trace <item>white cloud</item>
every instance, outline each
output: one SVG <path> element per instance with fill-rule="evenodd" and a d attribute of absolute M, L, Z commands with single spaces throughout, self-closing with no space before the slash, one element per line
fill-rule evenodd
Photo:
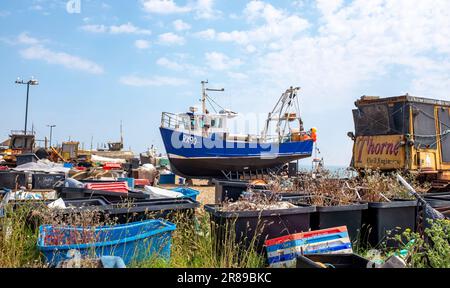
<path fill-rule="evenodd" d="M 167 14 L 184 13 L 188 12 L 192 10 L 192 8 L 187 6 L 179 6 L 172 0 L 141 0 L 141 3 L 143 7 L 144 11 L 149 12 L 147 13 L 163 14 Z"/>
<path fill-rule="evenodd" d="M 63 52 L 59 52 L 53 51 L 44 47 L 40 45 L 35 45 L 24 49 L 20 51 L 20 55 L 25 59 L 34 60 L 41 60 L 45 61 L 50 64 L 54 64 L 61 65 L 67 68 L 72 69 L 78 70 L 86 72 L 93 74 L 101 74 L 104 72 L 102 67 L 95 63 L 89 60 L 76 56 L 71 55 Z"/>
<path fill-rule="evenodd" d="M 203 68 L 193 65 L 184 62 L 186 55 L 184 55 L 176 54 L 176 60 L 171 60 L 165 57 L 160 57 L 162 58 L 157 59 L 156 64 L 162 67 L 164 67 L 171 70 L 179 72 L 182 71 L 186 71 L 191 75 L 199 76 L 203 76 L 206 74 Z"/>
<path fill-rule="evenodd" d="M 135 47 L 142 50 L 144 49 L 148 49 L 150 46 L 150 42 L 146 40 L 140 39 L 139 39 L 134 42 Z"/>
<path fill-rule="evenodd" d="M 210 28 L 210 29 L 203 30 L 196 33 L 194 35 L 197 37 L 209 40 L 213 40 L 216 36 L 216 34 L 215 30 Z"/>
<path fill-rule="evenodd" d="M 323 15 L 329 16 L 333 13 L 340 7 L 342 6 L 343 2 L 343 0 L 316 0 L 318 9 L 322 12 Z"/>
<path fill-rule="evenodd" d="M 123 34 L 121 33 L 128 34 L 137 34 L 150 35 L 151 33 L 151 31 L 146 29 L 142 29 L 135 26 L 132 23 L 128 22 L 128 23 L 117 26 L 110 26 L 110 33 L 115 34 Z"/>
<path fill-rule="evenodd" d="M 247 45 L 245 48 L 246 52 L 250 53 L 254 53 L 256 51 L 256 47 L 255 46 L 250 44 L 251 45 Z"/>
<path fill-rule="evenodd" d="M 28 35 L 28 33 L 24 32 L 22 32 L 17 38 L 17 42 L 21 44 L 34 45 L 40 43 L 40 40 L 39 40 Z"/>
<path fill-rule="evenodd" d="M 196 14 L 196 18 L 199 19 L 214 19 L 220 17 L 222 13 L 220 11 L 213 8 L 214 2 L 213 0 L 198 0 L 195 6 Z"/>
<path fill-rule="evenodd" d="M 14 41 L 8 41 L 8 44 L 13 45 L 21 45 L 27 47 L 19 51 L 20 56 L 25 59 L 32 60 L 42 60 L 50 64 L 60 65 L 70 69 L 79 70 L 93 74 L 101 74 L 104 72 L 102 67 L 94 62 L 81 57 L 72 55 L 64 52 L 54 51 L 45 47 L 46 40 L 34 38 L 26 32 L 21 32 Z"/>
<path fill-rule="evenodd" d="M 216 52 L 209 52 L 205 54 L 206 63 L 208 64 L 211 69 L 216 70 L 227 70 L 241 65 L 242 61 L 241 60 L 237 58 L 233 59 L 222 53 Z"/>
<path fill-rule="evenodd" d="M 238 72 L 234 72 L 228 71 L 230 72 L 227 72 L 228 77 L 229 77 L 235 80 L 244 80 L 248 79 L 248 75 L 247 75 L 243 73 Z"/>
<path fill-rule="evenodd" d="M 141 0 L 141 4 L 144 11 L 148 13 L 155 14 L 175 14 L 193 12 L 195 13 L 195 19 L 215 19 L 221 16 L 222 12 L 218 10 L 213 8 L 214 4 L 214 0 L 204 0 L 190 1 L 184 6 L 177 5 L 175 1 L 171 0 Z"/>
<path fill-rule="evenodd" d="M 159 39 L 158 43 L 165 45 L 182 45 L 186 42 L 185 41 L 184 37 L 178 35 L 171 32 L 167 32 L 169 33 L 164 33 L 159 35 L 158 39 Z"/>
<path fill-rule="evenodd" d="M 163 57 L 161 58 L 160 58 L 156 61 L 157 65 L 167 68 L 172 70 L 179 71 L 183 70 L 183 66 L 178 63 L 174 61 L 172 61 L 164 57 Z"/>
<path fill-rule="evenodd" d="M 150 35 L 151 31 L 147 29 L 144 29 L 137 27 L 130 22 L 127 22 L 129 23 L 119 25 L 115 25 L 107 26 L 103 25 L 89 24 L 81 26 L 81 29 L 87 32 L 96 33 L 105 33 L 107 32 L 111 34 L 127 34 L 146 35 Z"/>
<path fill-rule="evenodd" d="M 87 25 L 85 25 L 81 26 L 81 29 L 88 32 L 95 33 L 104 33 L 108 31 L 108 29 L 105 25 L 89 24 Z"/>
<path fill-rule="evenodd" d="M 173 25 L 176 31 L 178 31 L 189 30 L 191 27 L 191 25 L 187 23 L 180 19 L 176 19 L 178 20 L 173 21 Z"/>
<path fill-rule="evenodd" d="M 170 77 L 159 76 L 143 77 L 132 75 L 128 75 L 130 76 L 124 76 L 120 78 L 120 82 L 125 85 L 137 87 L 156 86 L 179 86 L 187 84 L 187 80 L 185 79 Z"/>
<path fill-rule="evenodd" d="M 219 41 L 226 42 L 232 42 L 246 46 L 250 44 L 260 43 L 264 43 L 272 41 L 283 42 L 287 42 L 295 37 L 295 36 L 309 28 L 310 24 L 307 20 L 295 15 L 289 15 L 286 11 L 278 9 L 271 5 L 261 1 L 251 1 L 246 6 L 243 13 L 249 23 L 256 25 L 257 21 L 263 20 L 263 24 L 248 30 L 236 30 L 229 32 L 208 33 L 209 38 L 213 38 Z"/>

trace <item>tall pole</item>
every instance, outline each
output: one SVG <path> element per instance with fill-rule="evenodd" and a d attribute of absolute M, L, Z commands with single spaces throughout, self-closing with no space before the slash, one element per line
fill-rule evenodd
<path fill-rule="evenodd" d="M 15 82 L 16 84 L 20 84 L 27 85 L 26 105 L 25 118 L 24 133 L 26 136 L 27 132 L 27 123 L 28 113 L 29 95 L 29 91 L 30 85 L 38 85 L 39 83 L 37 80 L 32 77 L 32 79 L 26 82 L 22 80 L 19 77 Z"/>
<path fill-rule="evenodd" d="M 121 142 L 120 146 L 122 150 L 124 146 L 123 145 L 123 136 L 122 123 L 122 119 L 120 122 L 120 144 Z"/>
<path fill-rule="evenodd" d="M 50 128 L 50 135 L 49 142 L 49 146 L 52 147 L 52 131 L 55 126 L 56 128 L 56 125 L 48 125 L 46 126 Z"/>
<path fill-rule="evenodd" d="M 24 133 L 26 136 L 27 132 L 27 123 L 28 111 L 29 95 L 29 90 L 30 82 L 27 82 L 27 90 L 26 103 L 25 120 L 25 124 Z"/>

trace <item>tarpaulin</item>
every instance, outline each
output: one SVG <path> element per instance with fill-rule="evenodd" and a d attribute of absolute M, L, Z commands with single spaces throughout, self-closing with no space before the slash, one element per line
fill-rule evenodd
<path fill-rule="evenodd" d="M 12 169 L 12 170 L 19 171 L 26 171 L 54 173 L 63 173 L 67 174 L 69 172 L 70 168 L 64 167 L 64 165 L 59 163 L 55 163 L 45 159 L 41 160 L 36 161 L 38 162 L 31 162 L 23 164 Z"/>

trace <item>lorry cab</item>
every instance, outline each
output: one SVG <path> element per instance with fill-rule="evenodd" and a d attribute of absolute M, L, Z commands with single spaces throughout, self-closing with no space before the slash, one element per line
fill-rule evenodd
<path fill-rule="evenodd" d="M 10 147 L 8 147 L 12 150 L 12 154 L 32 153 L 34 149 L 35 143 L 35 135 L 33 134 L 20 134 L 16 132 L 15 132 L 10 135 Z"/>
<path fill-rule="evenodd" d="M 22 131 L 11 131 L 10 138 L 6 141 L 1 144 L 7 144 L 8 148 L 3 150 L 2 154 L 4 155 L 3 158 L 7 165 L 12 165 L 13 167 L 16 163 L 16 156 L 19 155 L 29 153 L 33 153 L 35 148 L 35 135 L 34 131 L 26 131 L 29 133 L 25 133 Z"/>
<path fill-rule="evenodd" d="M 444 101 L 406 95 L 401 96 L 382 98 L 375 96 L 363 96 L 355 102 L 356 109 L 353 110 L 353 114 L 355 133 L 348 132 L 354 142 L 351 166 L 358 170 L 371 169 L 377 169 L 383 171 L 391 171 L 398 170 L 409 171 L 434 180 L 448 183 L 450 179 L 450 101 Z"/>

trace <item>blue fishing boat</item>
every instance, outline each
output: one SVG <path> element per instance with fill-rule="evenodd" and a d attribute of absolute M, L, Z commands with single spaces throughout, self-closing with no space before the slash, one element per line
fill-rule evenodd
<path fill-rule="evenodd" d="M 237 113 L 224 109 L 211 115 L 205 106 L 207 100 L 216 111 L 212 103 L 216 103 L 206 92 L 211 91 L 225 91 L 223 90 L 206 88 L 207 81 L 202 81 L 202 113 L 197 113 L 196 107 L 190 107 L 189 112 L 176 114 L 165 112 L 162 115 L 160 131 L 173 172 L 181 176 L 189 178 L 204 178 L 223 177 L 230 173 L 279 168 L 289 162 L 311 156 L 316 138 L 316 132 L 314 128 L 308 131 L 303 130 L 303 123 L 299 113 L 298 91 L 299 87 L 291 87 L 282 94 L 274 108 L 267 118 L 264 129 L 260 135 L 238 134 L 229 133 L 227 126 L 228 120 L 237 116 Z M 275 135 L 268 135 L 273 123 L 275 123 Z"/>

